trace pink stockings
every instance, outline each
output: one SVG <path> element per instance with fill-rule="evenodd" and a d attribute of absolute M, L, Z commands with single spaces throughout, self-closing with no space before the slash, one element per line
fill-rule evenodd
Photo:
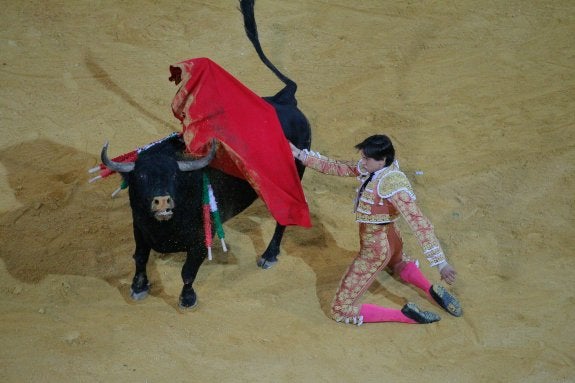
<path fill-rule="evenodd" d="M 371 304 L 362 304 L 359 313 L 363 318 L 363 323 L 386 322 L 417 323 L 419 323 L 414 320 L 407 317 L 403 314 L 401 310 L 382 307 Z M 400 278 L 406 282 L 411 284 L 419 288 L 425 292 L 430 299 L 432 299 L 429 291 L 431 287 L 430 283 L 421 272 L 414 262 L 407 262 L 405 266 L 399 274 Z"/>
<path fill-rule="evenodd" d="M 371 304 L 362 304 L 360 310 L 360 315 L 363 316 L 363 322 L 365 323 L 388 322 L 417 323 L 415 320 L 409 318 L 403 314 L 401 310 L 388 308 L 383 307 Z"/>
<path fill-rule="evenodd" d="M 429 299 L 433 300 L 429 292 L 432 285 L 423 274 L 414 262 L 407 262 L 405 266 L 399 273 L 400 278 L 406 282 L 413 285 L 417 287 L 425 292 Z"/>

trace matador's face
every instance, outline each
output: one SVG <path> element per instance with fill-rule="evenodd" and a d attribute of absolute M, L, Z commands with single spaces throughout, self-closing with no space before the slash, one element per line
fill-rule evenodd
<path fill-rule="evenodd" d="M 364 154 L 362 150 L 361 153 L 361 163 L 362 167 L 370 173 L 372 173 L 382 169 L 385 167 L 385 157 L 381 160 L 376 160 L 372 158 L 368 157 L 367 158 Z"/>

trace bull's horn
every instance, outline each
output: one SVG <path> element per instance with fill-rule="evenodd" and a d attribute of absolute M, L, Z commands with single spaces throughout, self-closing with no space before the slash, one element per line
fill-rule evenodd
<path fill-rule="evenodd" d="M 104 165 L 109 169 L 121 173 L 128 173 L 134 170 L 135 164 L 134 162 L 115 162 L 109 159 L 107 153 L 107 151 L 109 144 L 107 140 L 102 149 L 101 154 L 101 160 Z"/>
<path fill-rule="evenodd" d="M 205 167 L 211 162 L 215 155 L 216 151 L 216 140 L 212 140 L 211 148 L 209 153 L 205 156 L 199 159 L 193 160 L 178 161 L 178 165 L 180 170 L 185 172 L 186 171 L 191 171 L 200 169 Z"/>

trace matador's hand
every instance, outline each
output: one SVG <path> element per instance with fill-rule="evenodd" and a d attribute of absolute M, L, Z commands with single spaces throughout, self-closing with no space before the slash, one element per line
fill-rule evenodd
<path fill-rule="evenodd" d="M 440 266 L 439 272 L 442 280 L 451 285 L 456 281 L 456 278 L 457 274 L 455 270 L 450 264 L 446 263 L 444 265 Z"/>
<path fill-rule="evenodd" d="M 289 142 L 292 153 L 294 157 L 298 158 L 299 152 L 300 154 L 300 149 L 299 149 L 294 145 L 290 142 Z"/>

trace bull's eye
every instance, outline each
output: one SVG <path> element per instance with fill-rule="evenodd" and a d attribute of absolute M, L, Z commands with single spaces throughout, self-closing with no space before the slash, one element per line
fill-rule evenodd
<path fill-rule="evenodd" d="M 159 203 L 159 202 L 156 198 L 154 201 L 155 206 L 156 205 L 160 204 Z"/>

